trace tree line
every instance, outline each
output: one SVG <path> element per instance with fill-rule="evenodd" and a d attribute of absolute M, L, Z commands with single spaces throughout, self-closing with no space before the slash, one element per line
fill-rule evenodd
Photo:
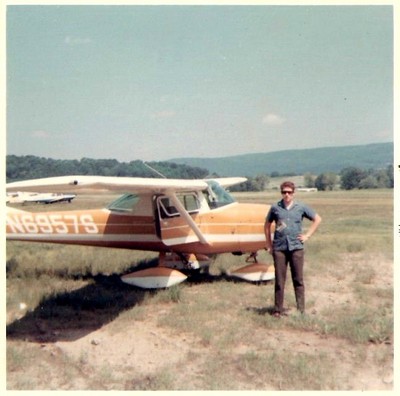
<path fill-rule="evenodd" d="M 146 163 L 140 160 L 136 160 L 129 162 L 120 162 L 115 159 L 97 159 L 83 158 L 80 160 L 58 160 L 33 156 L 22 156 L 8 155 L 6 158 L 6 178 L 7 182 L 22 180 L 69 175 L 87 175 L 112 176 L 158 178 L 163 176 L 167 178 L 190 179 L 194 179 L 205 178 L 209 171 L 201 168 L 167 162 L 152 162 Z"/>
<path fill-rule="evenodd" d="M 210 175 L 207 169 L 169 162 L 150 162 L 146 163 L 140 160 L 136 160 L 128 162 L 120 162 L 115 159 L 97 159 L 83 158 L 79 160 L 58 160 L 33 156 L 23 156 L 7 155 L 6 160 L 6 178 L 7 182 L 48 177 L 71 175 L 91 175 L 137 177 L 156 178 L 162 177 L 178 179 L 202 179 L 221 176 L 217 174 Z M 331 172 L 325 172 L 315 176 L 310 173 L 304 174 L 304 187 L 313 188 L 324 191 L 340 188 L 346 190 L 357 189 L 394 188 L 394 172 L 393 165 L 389 165 L 386 169 L 370 169 L 366 170 L 355 167 L 348 167 L 341 170 L 339 174 Z M 248 177 L 245 183 L 231 187 L 230 191 L 263 191 L 267 188 L 271 178 L 281 176 L 295 176 L 294 174 L 282 175 L 274 172 L 269 175 L 264 174 L 253 177 Z"/>
<path fill-rule="evenodd" d="M 389 165 L 386 169 L 369 169 L 367 170 L 355 167 L 346 167 L 340 171 L 339 175 L 331 172 L 322 173 L 315 177 L 309 173 L 304 175 L 305 187 L 314 187 L 321 191 L 333 190 L 339 187 L 344 190 L 361 189 L 392 188 L 394 187 L 394 170 L 393 165 Z"/>
<path fill-rule="evenodd" d="M 15 181 L 59 176 L 74 175 L 88 175 L 109 176 L 132 177 L 157 178 L 164 177 L 170 179 L 196 179 L 217 178 L 222 176 L 216 174 L 211 174 L 208 169 L 163 161 L 159 162 L 144 162 L 140 160 L 136 160 L 128 162 L 120 162 L 115 159 L 97 159 L 83 158 L 80 160 L 57 160 L 29 155 L 25 156 L 8 155 L 6 158 L 6 179 L 7 183 Z M 248 180 L 240 185 L 231 187 L 237 191 L 263 191 L 268 185 L 269 177 L 263 174 L 262 176 L 248 177 Z"/>

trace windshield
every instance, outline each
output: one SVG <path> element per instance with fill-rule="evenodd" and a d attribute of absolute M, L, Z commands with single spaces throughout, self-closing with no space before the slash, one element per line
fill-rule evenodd
<path fill-rule="evenodd" d="M 211 209 L 216 208 L 230 204 L 236 202 L 234 198 L 221 186 L 215 181 L 207 181 L 209 188 L 206 193 L 207 199 L 208 199 L 208 203 Z"/>
<path fill-rule="evenodd" d="M 134 207 L 138 202 L 139 200 L 139 196 L 134 194 L 124 194 L 124 195 L 120 197 L 109 205 L 107 208 L 110 210 L 114 211 L 125 212 L 132 212 Z"/>

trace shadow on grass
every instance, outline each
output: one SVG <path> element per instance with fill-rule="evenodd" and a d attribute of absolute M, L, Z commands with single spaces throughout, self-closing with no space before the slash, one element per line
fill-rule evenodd
<path fill-rule="evenodd" d="M 270 280 L 251 281 L 238 277 L 229 274 L 223 271 L 218 275 L 213 275 L 209 273 L 207 268 L 206 270 L 202 269 L 202 270 L 182 271 L 188 276 L 187 283 L 195 284 L 220 282 L 222 281 L 236 283 L 245 283 L 255 285 L 261 285 L 270 284 L 274 282 Z"/>
<path fill-rule="evenodd" d="M 115 319 L 120 313 L 137 305 L 143 300 L 146 294 L 156 293 L 156 291 L 147 291 L 124 284 L 117 275 L 106 276 L 98 275 L 93 277 L 93 283 L 76 290 L 56 294 L 43 300 L 36 309 L 28 313 L 23 317 L 8 325 L 6 330 L 8 339 L 19 339 L 34 342 L 46 342 L 71 341 L 83 337 Z"/>
<path fill-rule="evenodd" d="M 275 312 L 275 307 L 273 306 L 269 306 L 267 307 L 249 307 L 245 309 L 248 311 L 250 311 L 261 316 L 268 315 L 273 315 Z"/>
<path fill-rule="evenodd" d="M 72 341 L 81 338 L 98 329 L 117 318 L 123 311 L 131 309 L 139 304 L 146 298 L 156 295 L 161 289 L 152 290 L 135 287 L 122 282 L 119 275 L 100 275 L 92 276 L 88 275 L 84 278 L 92 282 L 78 290 L 62 292 L 46 298 L 33 311 L 29 312 L 23 317 L 7 325 L 6 332 L 8 339 L 17 339 L 32 342 L 45 343 L 61 341 Z M 186 282 L 190 286 L 198 284 L 225 281 L 240 283 L 247 281 L 231 277 L 227 274 L 211 275 L 207 272 L 192 272 Z"/>

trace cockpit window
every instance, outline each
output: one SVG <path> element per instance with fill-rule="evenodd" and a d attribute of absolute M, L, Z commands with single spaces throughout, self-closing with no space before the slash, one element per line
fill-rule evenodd
<path fill-rule="evenodd" d="M 191 214 L 198 212 L 200 208 L 200 204 L 197 197 L 195 193 L 178 193 L 176 195 L 179 200 L 187 211 Z M 163 218 L 180 216 L 179 212 L 168 197 L 163 196 L 158 198 L 158 204 L 160 211 L 161 217 Z"/>
<path fill-rule="evenodd" d="M 169 198 L 167 197 L 163 197 L 158 200 L 160 211 L 160 213 L 162 218 L 172 217 L 179 216 L 179 213 L 175 206 L 171 203 Z"/>
<path fill-rule="evenodd" d="M 139 196 L 135 194 L 124 194 L 116 200 L 110 204 L 107 208 L 112 211 L 123 212 L 132 212 L 134 207 L 139 201 Z"/>
<path fill-rule="evenodd" d="M 206 193 L 208 203 L 211 209 L 220 207 L 236 202 L 234 198 L 222 187 L 215 181 L 211 180 L 207 182 L 209 188 Z"/>

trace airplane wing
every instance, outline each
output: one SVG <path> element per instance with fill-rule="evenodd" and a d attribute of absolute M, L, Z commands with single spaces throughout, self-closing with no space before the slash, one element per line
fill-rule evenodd
<path fill-rule="evenodd" d="M 10 183 L 6 184 L 6 191 L 23 191 L 35 189 L 35 191 L 47 191 L 51 190 L 52 192 L 68 190 L 72 192 L 81 189 L 95 189 L 128 192 L 152 191 L 155 193 L 164 193 L 170 191 L 180 192 L 178 191 L 201 190 L 207 188 L 207 183 L 203 180 L 160 179 L 152 178 L 123 177 L 95 176 L 87 176 L 65 176 L 35 179 Z"/>
<path fill-rule="evenodd" d="M 121 177 L 107 176 L 94 176 L 78 175 L 76 176 L 65 176 L 53 177 L 14 182 L 6 184 L 6 191 L 25 191 L 35 189 L 35 191 L 46 191 L 58 192 L 67 190 L 72 192 L 81 189 L 96 189 L 126 192 L 128 190 L 131 192 L 152 191 L 155 193 L 163 193 L 171 191 L 180 192 L 178 191 L 202 190 L 208 187 L 206 181 L 214 180 L 224 187 L 227 187 L 235 184 L 239 184 L 247 180 L 245 177 L 236 177 L 218 178 L 202 180 L 167 179 L 155 178 Z"/>

